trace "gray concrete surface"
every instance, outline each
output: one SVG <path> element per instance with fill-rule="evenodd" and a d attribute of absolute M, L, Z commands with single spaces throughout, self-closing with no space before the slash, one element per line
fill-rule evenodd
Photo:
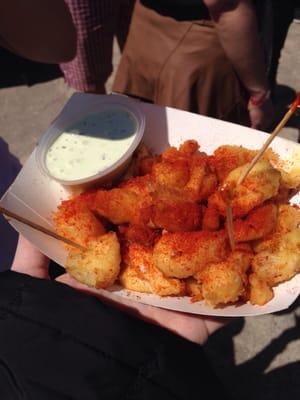
<path fill-rule="evenodd" d="M 300 398 L 300 380 L 297 375 L 300 371 L 300 302 L 298 301 L 288 310 L 284 312 L 260 317 L 240 319 L 236 320 L 211 337 L 205 348 L 207 354 L 218 374 L 235 398 L 262 400 L 274 399 L 276 400 Z M 0 90 L 0 134 L 9 143 L 11 151 L 15 154 L 24 162 L 32 150 L 39 138 L 73 92 L 65 86 L 62 78 L 54 81 L 30 87 L 17 87 Z M 277 102 L 278 106 L 278 114 L 283 112 L 296 91 L 300 89 L 300 63 L 299 54 L 300 32 L 300 24 L 292 23 L 280 63 L 278 78 L 279 85 Z M 297 140 L 299 133 L 299 119 L 294 119 L 288 127 L 284 129 L 282 135 L 292 140 Z M 114 64 L 118 63 L 119 58 L 117 49 L 114 51 Z M 199 374 L 199 398 L 204 395 L 201 391 L 201 377 Z M 111 86 L 112 77 L 108 83 L 108 90 Z"/>

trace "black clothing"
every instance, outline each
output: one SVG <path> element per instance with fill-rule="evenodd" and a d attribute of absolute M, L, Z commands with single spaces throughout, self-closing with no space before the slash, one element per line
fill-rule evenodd
<path fill-rule="evenodd" d="M 15 54 L 4 48 L 0 47 L 1 72 L 0 79 L 0 88 L 13 87 L 21 85 L 26 85 L 30 86 L 62 77 L 62 73 L 57 64 L 48 64 L 34 61 L 27 59 Z M 4 270 L 1 265 L 0 270 Z"/>
<path fill-rule="evenodd" d="M 180 21 L 206 20 L 210 19 L 209 13 L 207 8 L 202 1 L 198 0 L 141 0 L 141 3 L 146 7 L 150 8 L 154 10 L 161 15 L 170 17 Z"/>
<path fill-rule="evenodd" d="M 83 294 L 55 281 L 37 279 L 10 271 L 0 273 L 0 400 L 16 400 L 105 399 L 156 399 L 187 399 L 200 398 L 207 392 L 210 398 L 226 398 L 224 392 L 207 361 L 200 347 L 163 329 L 134 318 L 104 304 L 94 297 Z"/>

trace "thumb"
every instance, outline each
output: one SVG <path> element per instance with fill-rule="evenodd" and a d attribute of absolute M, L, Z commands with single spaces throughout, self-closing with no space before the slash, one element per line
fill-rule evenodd
<path fill-rule="evenodd" d="M 11 270 L 22 273 L 30 275 L 34 277 L 49 279 L 48 270 L 49 259 L 43 254 L 30 242 L 23 236 L 20 233 L 16 251 Z"/>

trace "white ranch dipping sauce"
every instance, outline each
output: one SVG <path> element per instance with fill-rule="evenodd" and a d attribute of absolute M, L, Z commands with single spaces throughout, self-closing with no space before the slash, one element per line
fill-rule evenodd
<path fill-rule="evenodd" d="M 61 133 L 49 148 L 46 154 L 45 160 L 47 169 L 52 176 L 58 179 L 65 180 L 75 180 L 87 178 L 105 170 L 119 160 L 126 152 L 134 141 L 137 125 L 135 120 L 129 112 L 119 109 L 90 114 L 71 127 L 66 131 Z"/>

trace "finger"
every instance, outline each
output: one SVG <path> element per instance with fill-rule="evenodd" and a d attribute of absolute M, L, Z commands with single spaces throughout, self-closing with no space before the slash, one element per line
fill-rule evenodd
<path fill-rule="evenodd" d="M 49 279 L 48 271 L 49 259 L 43 254 L 24 237 L 20 233 L 16 251 L 11 270 L 29 275 L 35 277 Z"/>

